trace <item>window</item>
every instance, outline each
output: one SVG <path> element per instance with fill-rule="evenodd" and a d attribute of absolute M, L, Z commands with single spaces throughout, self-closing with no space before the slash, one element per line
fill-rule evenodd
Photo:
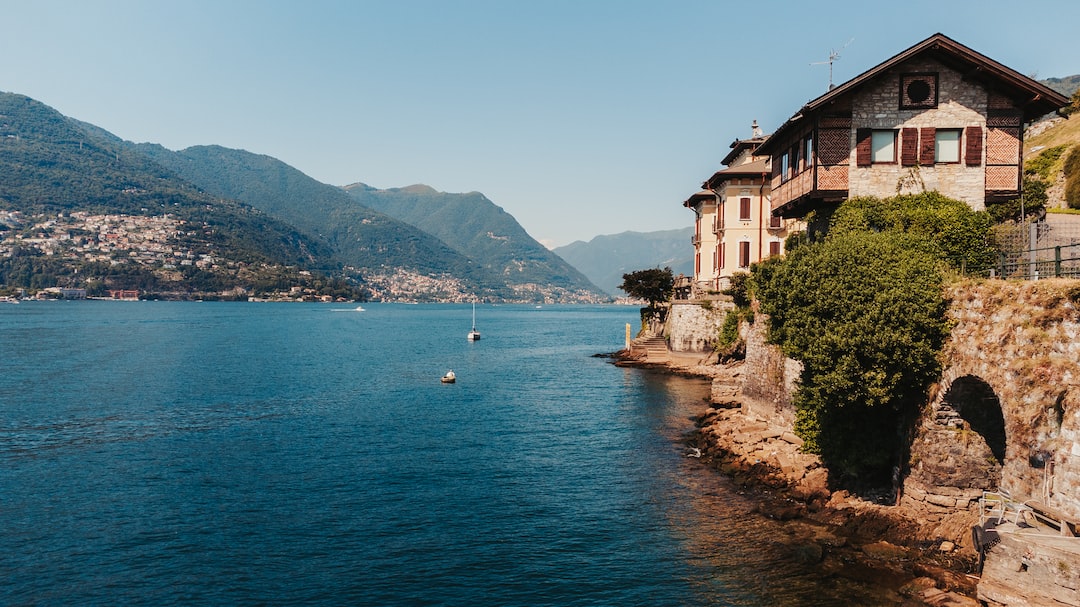
<path fill-rule="evenodd" d="M 715 249 L 712 253 L 712 269 L 714 273 L 718 267 L 718 257 L 717 252 Z"/>
<path fill-rule="evenodd" d="M 750 241 L 741 241 L 739 244 L 739 268 L 747 268 L 750 264 Z"/>
<path fill-rule="evenodd" d="M 796 144 L 792 149 L 791 147 L 789 165 L 789 173 L 792 178 L 799 172 L 799 160 L 800 146 Z"/>
<path fill-rule="evenodd" d="M 769 256 L 771 257 L 779 255 L 781 251 L 781 242 L 774 240 L 769 243 Z"/>
<path fill-rule="evenodd" d="M 747 197 L 741 197 L 740 200 L 740 220 L 751 220 L 751 198 Z"/>
<path fill-rule="evenodd" d="M 722 240 L 717 246 L 718 260 L 717 268 L 724 268 L 725 262 L 725 244 Z"/>
<path fill-rule="evenodd" d="M 789 155 L 785 152 L 780 159 L 780 171 L 781 181 L 783 182 L 788 180 L 790 176 L 789 173 Z"/>
<path fill-rule="evenodd" d="M 872 163 L 896 163 L 896 132 L 892 130 L 873 130 L 871 138 L 871 157 Z"/>
<path fill-rule="evenodd" d="M 804 159 L 806 168 L 811 168 L 813 165 L 813 135 L 809 134 L 805 140 L 804 145 Z"/>
<path fill-rule="evenodd" d="M 769 229 L 780 229 L 782 226 L 782 217 L 772 214 L 770 214 L 769 223 Z"/>
<path fill-rule="evenodd" d="M 935 163 L 960 163 L 960 141 L 961 129 L 937 129 L 935 133 Z"/>

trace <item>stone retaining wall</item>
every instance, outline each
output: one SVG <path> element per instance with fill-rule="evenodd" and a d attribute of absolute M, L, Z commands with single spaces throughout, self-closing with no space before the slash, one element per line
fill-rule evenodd
<path fill-rule="evenodd" d="M 779 347 L 766 342 L 767 318 L 759 314 L 753 324 L 743 323 L 740 332 L 746 343 L 746 350 L 742 396 L 743 403 L 749 414 L 787 428 L 792 428 L 795 420 L 795 409 L 792 403 L 792 398 L 802 371 L 802 364 L 784 356 Z"/>
<path fill-rule="evenodd" d="M 695 302 L 678 302 L 672 303 L 667 318 L 665 332 L 670 350 L 674 352 L 707 352 L 712 350 L 717 339 L 720 328 L 728 311 L 734 309 L 732 302 L 710 301 L 706 304 Z"/>

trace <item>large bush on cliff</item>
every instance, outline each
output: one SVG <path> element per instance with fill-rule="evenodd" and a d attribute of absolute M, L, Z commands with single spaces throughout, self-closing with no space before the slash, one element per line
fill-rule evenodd
<path fill-rule="evenodd" d="M 866 199 L 846 202 L 836 212 L 826 237 L 790 248 L 785 257 L 771 259 L 754 267 L 755 292 L 763 312 L 770 316 L 770 340 L 780 345 L 786 355 L 802 362 L 804 367 L 795 401 L 797 412 L 795 432 L 804 439 L 806 450 L 820 454 L 832 472 L 856 485 L 887 485 L 906 448 L 906 431 L 924 401 L 929 385 L 940 376 L 939 353 L 949 332 L 943 288 L 947 245 L 934 236 L 958 228 L 926 219 L 924 210 L 906 215 L 896 207 L 918 208 L 913 202 L 885 203 L 885 209 L 871 206 Z M 978 238 L 971 239 L 973 249 L 978 250 Z"/>
<path fill-rule="evenodd" d="M 830 221 L 828 234 L 838 234 L 862 230 L 878 232 L 896 232 L 917 234 L 930 240 L 945 260 L 956 269 L 979 269 L 993 267 L 996 255 L 991 243 L 990 231 L 994 221 L 988 212 L 975 212 L 964 202 L 946 197 L 938 192 L 931 191 L 918 194 L 897 196 L 892 198 L 860 197 L 847 200 L 837 208 Z"/>

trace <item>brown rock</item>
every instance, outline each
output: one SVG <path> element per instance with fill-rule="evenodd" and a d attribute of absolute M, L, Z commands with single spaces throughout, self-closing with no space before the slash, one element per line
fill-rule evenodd
<path fill-rule="evenodd" d="M 785 441 L 791 444 L 801 447 L 804 443 L 803 440 L 791 432 L 784 432 L 780 438 Z"/>
<path fill-rule="evenodd" d="M 906 557 L 908 553 L 906 549 L 900 546 L 897 546 L 885 541 L 880 541 L 875 543 L 865 545 L 861 547 L 862 552 L 869 557 L 880 560 L 894 560 Z"/>
<path fill-rule="evenodd" d="M 899 593 L 903 596 L 911 597 L 920 595 L 925 591 L 931 588 L 936 588 L 936 582 L 934 579 L 927 577 L 919 577 L 904 585 L 904 586 L 899 589 Z"/>

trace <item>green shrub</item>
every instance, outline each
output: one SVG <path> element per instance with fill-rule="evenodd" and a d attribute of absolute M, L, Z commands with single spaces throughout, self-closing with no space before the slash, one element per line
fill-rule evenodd
<path fill-rule="evenodd" d="M 858 485 L 888 485 L 893 467 L 902 461 L 907 429 L 941 370 L 939 353 L 949 332 L 943 288 L 942 245 L 924 222 L 950 231 L 957 228 L 938 222 L 936 214 L 915 216 L 900 222 L 912 230 L 899 229 L 893 206 L 889 202 L 876 209 L 866 199 L 846 202 L 838 209 L 827 238 L 791 250 L 782 258 L 771 258 L 754 267 L 754 288 L 764 313 L 770 316 L 769 340 L 779 345 L 786 355 L 803 362 L 801 381 L 794 398 L 797 411 L 795 430 L 805 441 L 804 450 L 820 454 L 830 470 Z M 874 231 L 882 226 L 894 226 L 883 231 Z"/>
<path fill-rule="evenodd" d="M 722 349 L 727 349 L 736 344 L 739 337 L 738 329 L 742 315 L 736 310 L 731 310 L 726 315 L 719 332 L 717 345 Z"/>
<path fill-rule="evenodd" d="M 1065 162 L 1063 171 L 1066 180 L 1064 197 L 1069 207 L 1075 209 L 1080 209 L 1080 146 L 1076 146 L 1072 151 L 1067 158 Z"/>
<path fill-rule="evenodd" d="M 730 279 L 729 287 L 722 292 L 731 297 L 736 307 L 740 308 L 744 308 L 750 305 L 752 297 L 750 293 L 750 274 L 746 272 L 736 272 L 731 275 Z"/>
<path fill-rule="evenodd" d="M 844 202 L 833 213 L 828 234 L 853 231 L 898 232 L 915 234 L 928 238 L 954 268 L 969 267 L 989 267 L 996 257 L 989 236 L 993 220 L 989 213 L 973 211 L 966 203 L 946 197 L 937 192 L 932 191 L 910 195 L 903 195 L 885 199 L 870 197 L 855 198 Z"/>
<path fill-rule="evenodd" d="M 1044 180 L 1051 180 L 1053 177 L 1054 169 L 1062 156 L 1070 146 L 1068 143 L 1054 147 L 1045 149 L 1037 156 L 1028 160 L 1025 164 L 1025 174 L 1035 175 Z"/>

